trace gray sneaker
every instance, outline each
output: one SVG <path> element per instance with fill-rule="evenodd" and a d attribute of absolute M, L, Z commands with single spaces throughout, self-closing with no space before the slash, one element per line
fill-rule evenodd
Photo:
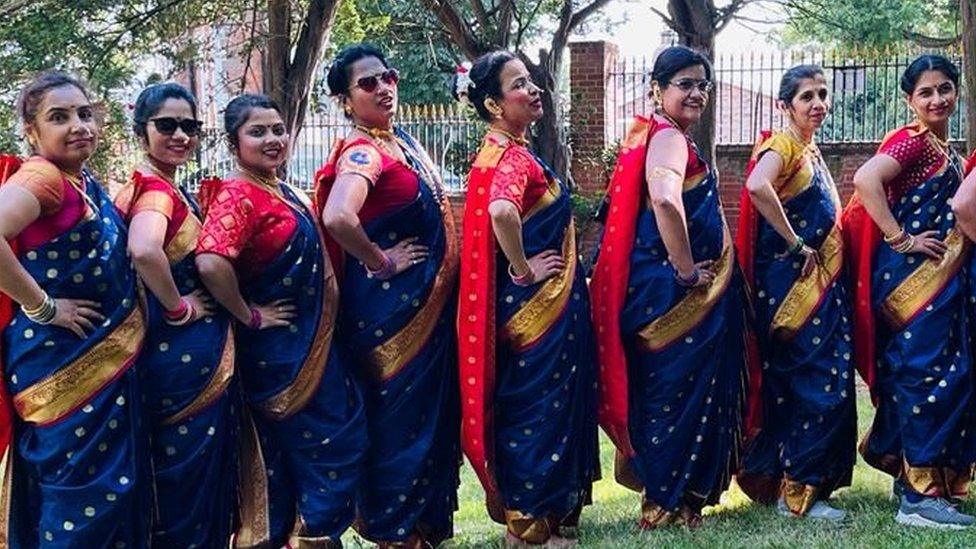
<path fill-rule="evenodd" d="M 832 507 L 822 500 L 817 500 L 811 507 L 802 517 L 807 518 L 830 521 L 836 523 L 843 522 L 847 517 L 847 512 L 843 510 Z M 777 503 L 777 512 L 783 516 L 796 516 L 786 505 L 785 500 L 781 497 Z"/>
<path fill-rule="evenodd" d="M 917 503 L 911 503 L 903 496 L 895 519 L 897 523 L 912 526 L 951 529 L 963 529 L 976 524 L 976 517 L 962 513 L 955 508 L 950 502 L 942 498 L 925 497 Z"/>

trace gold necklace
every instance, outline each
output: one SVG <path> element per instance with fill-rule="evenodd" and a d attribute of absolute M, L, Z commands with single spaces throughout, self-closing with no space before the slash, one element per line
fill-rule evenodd
<path fill-rule="evenodd" d="M 355 124 L 353 127 L 375 139 L 390 140 L 395 138 L 395 134 L 392 129 L 388 129 L 369 127 L 359 124 Z"/>
<path fill-rule="evenodd" d="M 145 164 L 152 173 L 170 185 L 174 190 L 176 194 L 187 208 L 189 212 L 193 213 L 195 212 L 188 199 L 178 184 L 166 174 L 152 163 L 148 156 Z"/>
<path fill-rule="evenodd" d="M 245 176 L 250 182 L 272 194 L 280 199 L 284 199 L 284 195 L 281 189 L 279 181 L 276 176 L 268 177 L 260 175 L 238 163 L 237 168 L 238 172 Z"/>
<path fill-rule="evenodd" d="M 493 132 L 497 133 L 505 137 L 519 145 L 524 146 L 528 146 L 529 140 L 523 136 L 519 136 L 507 131 L 503 129 L 492 126 L 488 129 Z"/>

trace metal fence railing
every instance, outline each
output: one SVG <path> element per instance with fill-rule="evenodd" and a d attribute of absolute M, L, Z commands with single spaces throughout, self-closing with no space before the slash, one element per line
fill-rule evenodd
<path fill-rule="evenodd" d="M 719 55 L 714 66 L 715 91 L 712 98 L 716 103 L 716 142 L 720 144 L 751 144 L 760 129 L 783 127 L 784 121 L 775 100 L 781 76 L 788 68 L 800 64 L 817 64 L 823 68 L 832 91 L 832 113 L 821 129 L 818 138 L 821 143 L 844 143 L 877 142 L 889 131 L 911 120 L 912 116 L 905 104 L 899 83 L 902 73 L 917 55 L 930 52 L 945 55 L 962 68 L 962 55 L 958 49 L 941 50 L 883 51 L 773 51 Z M 648 114 L 653 110 L 650 95 L 650 77 L 653 61 L 644 57 L 620 60 L 611 72 L 607 96 L 613 121 L 607 132 L 611 143 L 623 137 L 628 124 L 635 114 Z M 950 138 L 964 139 L 966 94 L 963 93 L 950 124 Z"/>
<path fill-rule="evenodd" d="M 446 190 L 456 192 L 463 190 L 464 182 L 485 130 L 485 126 L 466 109 L 457 105 L 402 106 L 397 116 L 397 124 L 417 139 L 425 148 L 438 167 Z M 288 178 L 295 185 L 306 190 L 311 188 L 315 174 L 325 163 L 334 145 L 350 131 L 350 122 L 339 114 L 330 113 L 323 115 L 311 115 L 306 119 L 301 132 L 291 145 L 291 157 L 287 166 Z M 183 168 L 180 176 L 192 189 L 201 178 L 212 175 L 221 176 L 232 170 L 234 162 L 222 130 L 217 128 L 204 128 L 196 159 Z M 124 156 L 127 165 L 137 163 L 140 154 L 135 143 L 126 144 Z"/>

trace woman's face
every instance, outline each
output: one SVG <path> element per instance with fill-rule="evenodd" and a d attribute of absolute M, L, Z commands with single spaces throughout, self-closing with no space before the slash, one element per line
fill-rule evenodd
<path fill-rule="evenodd" d="M 351 111 L 350 115 L 355 123 L 369 127 L 390 128 L 398 106 L 398 75 L 394 69 L 388 68 L 376 57 L 370 56 L 355 61 L 350 68 L 350 87 L 345 96 L 345 106 Z"/>
<path fill-rule="evenodd" d="M 154 121 L 164 119 L 173 119 L 180 123 L 185 120 L 196 120 L 190 103 L 180 98 L 167 98 L 156 113 L 149 120 L 146 126 L 146 136 L 143 140 L 143 146 L 149 156 L 156 161 L 175 168 L 184 164 L 189 160 L 199 144 L 199 133 L 194 131 L 192 136 L 185 133 L 182 128 L 176 127 L 175 131 L 168 134 L 159 130 L 162 124 Z"/>
<path fill-rule="evenodd" d="M 541 88 L 532 81 L 531 75 L 523 62 L 518 59 L 513 59 L 505 63 L 499 74 L 499 79 L 502 97 L 495 100 L 501 111 L 501 117 L 510 127 L 526 127 L 543 116 L 543 110 L 541 94 Z"/>
<path fill-rule="evenodd" d="M 705 67 L 701 65 L 692 65 L 675 73 L 668 82 L 658 82 L 661 89 L 661 109 L 684 129 L 686 129 L 699 121 L 707 104 L 712 84 L 706 77 Z"/>
<path fill-rule="evenodd" d="M 38 106 L 34 120 L 26 126 L 25 130 L 35 152 L 67 172 L 77 172 L 94 152 L 97 146 L 99 131 L 93 106 L 83 92 L 75 85 L 63 85 L 47 90 Z"/>
<path fill-rule="evenodd" d="M 943 72 L 936 70 L 927 70 L 920 76 L 912 93 L 905 98 L 920 122 L 927 127 L 944 127 L 954 112 L 958 101 L 958 91 L 956 85 Z"/>
<path fill-rule="evenodd" d="M 831 107 L 829 92 L 826 81 L 823 75 L 818 75 L 813 78 L 805 78 L 800 81 L 797 91 L 790 103 L 786 108 L 791 120 L 801 131 L 813 133 L 822 125 Z"/>
<path fill-rule="evenodd" d="M 263 174 L 274 173 L 287 159 L 289 140 L 283 119 L 275 109 L 255 107 L 250 110 L 247 120 L 237 131 L 238 145 L 236 150 L 239 163 L 246 168 Z"/>

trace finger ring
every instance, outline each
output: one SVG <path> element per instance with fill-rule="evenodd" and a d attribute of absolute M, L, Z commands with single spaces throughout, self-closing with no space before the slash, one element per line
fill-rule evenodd
<path fill-rule="evenodd" d="M 416 264 L 417 262 L 417 260 L 416 259 L 412 259 L 410 260 L 411 264 Z"/>

